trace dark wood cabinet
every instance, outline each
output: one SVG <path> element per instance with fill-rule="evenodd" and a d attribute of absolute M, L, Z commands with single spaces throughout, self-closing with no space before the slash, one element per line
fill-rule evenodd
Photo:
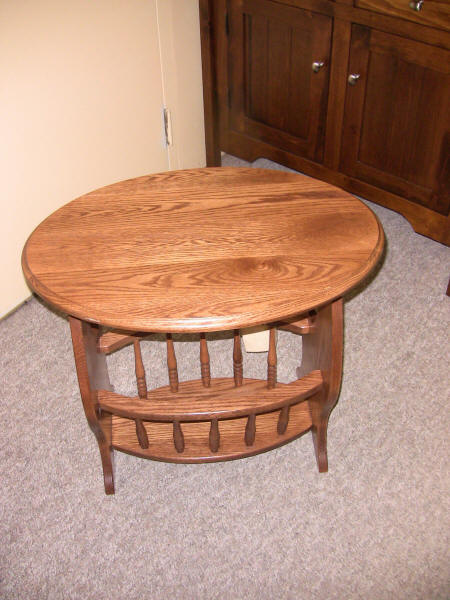
<path fill-rule="evenodd" d="M 229 55 L 230 127 L 239 132 L 285 150 L 320 162 L 323 157 L 324 140 L 329 78 L 329 70 L 323 67 L 330 62 L 332 19 L 326 16 L 298 8 L 275 4 L 272 0 L 245 0 L 230 5 L 229 26 L 234 35 Z M 315 70 L 310 66 L 315 63 Z"/>
<path fill-rule="evenodd" d="M 450 245 L 450 1 L 437 0 L 291 0 L 200 0 L 206 134 L 208 165 L 219 165 L 221 150 L 249 160 L 264 157 L 332 183 L 404 214 L 416 231 Z"/>

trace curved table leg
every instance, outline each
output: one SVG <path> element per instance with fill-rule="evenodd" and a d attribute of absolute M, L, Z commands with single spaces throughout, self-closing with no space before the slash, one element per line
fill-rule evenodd
<path fill-rule="evenodd" d="M 323 389 L 320 393 L 309 399 L 309 404 L 313 426 L 312 433 L 319 471 L 324 473 L 328 470 L 327 447 L 327 429 L 329 416 L 338 399 L 341 384 L 343 352 L 343 300 L 339 299 L 318 310 L 313 329 L 308 335 L 303 336 L 302 363 L 296 372 L 300 378 L 316 368 L 321 370 L 324 384 Z"/>
<path fill-rule="evenodd" d="M 111 440 L 112 424 L 111 415 L 99 415 L 96 409 L 96 391 L 100 389 L 112 390 L 108 375 L 105 355 L 97 351 L 97 343 L 99 336 L 99 327 L 69 316 L 76 368 L 82 401 L 88 423 L 96 438 L 100 452 L 103 470 L 105 490 L 106 494 L 114 494 L 114 485 Z"/>

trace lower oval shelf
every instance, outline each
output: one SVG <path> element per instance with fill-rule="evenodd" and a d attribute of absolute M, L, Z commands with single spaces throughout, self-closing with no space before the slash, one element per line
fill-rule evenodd
<path fill-rule="evenodd" d="M 291 407 L 288 427 L 283 435 L 278 434 L 277 426 L 280 410 L 256 416 L 256 436 L 252 446 L 246 446 L 244 437 L 247 418 L 238 418 L 219 422 L 220 438 L 220 445 L 217 452 L 212 452 L 209 447 L 210 422 L 181 423 L 186 448 L 181 454 L 176 451 L 173 441 L 173 429 L 171 423 L 144 422 L 150 446 L 146 449 L 142 449 L 137 441 L 134 421 L 118 416 L 112 416 L 112 446 L 117 450 L 145 458 L 170 462 L 187 463 L 213 462 L 237 459 L 267 451 L 289 442 L 309 430 L 312 426 L 308 400 Z"/>

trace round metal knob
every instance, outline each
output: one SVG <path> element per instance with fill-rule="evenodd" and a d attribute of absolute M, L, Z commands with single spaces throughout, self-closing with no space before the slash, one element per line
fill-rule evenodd
<path fill-rule="evenodd" d="M 412 0 L 409 2 L 409 6 L 412 10 L 416 11 L 420 11 L 422 9 L 423 1 L 425 0 Z"/>
<path fill-rule="evenodd" d="M 325 65 L 325 62 L 323 61 L 316 61 L 312 63 L 312 69 L 315 73 L 319 72 L 321 68 Z"/>
<path fill-rule="evenodd" d="M 358 73 L 353 73 L 349 75 L 348 79 L 348 83 L 351 85 L 356 85 L 357 81 L 360 79 L 361 75 Z"/>

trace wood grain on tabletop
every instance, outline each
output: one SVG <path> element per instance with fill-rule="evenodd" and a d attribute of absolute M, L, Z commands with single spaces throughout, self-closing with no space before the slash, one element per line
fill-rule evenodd
<path fill-rule="evenodd" d="M 31 235 L 24 249 L 22 260 L 26 278 L 35 292 L 60 310 L 82 319 L 121 329 L 161 332 L 222 330 L 259 324 L 295 316 L 342 295 L 367 275 L 379 259 L 383 245 L 383 231 L 375 215 L 358 199 L 333 186 L 298 174 L 259 169 L 231 168 L 213 168 L 170 172 L 136 178 L 101 188 L 69 203 L 48 217 Z"/>

